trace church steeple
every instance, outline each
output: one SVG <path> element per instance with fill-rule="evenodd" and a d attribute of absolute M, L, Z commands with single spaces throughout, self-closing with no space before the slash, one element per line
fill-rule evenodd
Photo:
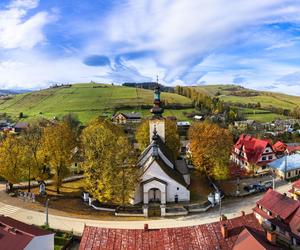
<path fill-rule="evenodd" d="M 162 103 L 160 99 L 160 92 L 161 94 L 160 86 L 158 80 L 158 75 L 157 77 L 157 81 L 156 85 L 154 89 L 154 104 L 152 110 L 151 108 L 151 113 L 152 113 L 154 117 L 162 117 L 162 115 L 163 111 L 164 111 L 162 107 Z"/>
<path fill-rule="evenodd" d="M 154 104 L 152 110 L 151 108 L 151 113 L 153 114 L 152 118 L 149 120 L 150 134 L 150 142 L 154 141 L 159 137 L 164 143 L 165 141 L 165 120 L 162 115 L 164 110 L 163 111 L 162 103 L 160 99 L 160 92 L 161 94 L 160 86 L 158 80 L 158 76 L 156 85 L 154 89 Z"/>

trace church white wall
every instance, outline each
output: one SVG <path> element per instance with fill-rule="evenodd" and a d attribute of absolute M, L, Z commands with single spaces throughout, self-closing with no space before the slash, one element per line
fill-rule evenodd
<path fill-rule="evenodd" d="M 178 201 L 189 201 L 190 199 L 190 192 L 187 188 L 168 176 L 160 167 L 156 161 L 154 161 L 147 170 L 142 177 L 142 181 L 145 181 L 150 179 L 154 177 L 158 178 L 166 182 L 167 182 L 167 191 L 166 189 L 167 202 L 174 202 L 175 200 L 175 196 L 177 193 L 178 197 Z"/>
<path fill-rule="evenodd" d="M 25 250 L 41 250 L 39 249 L 48 250 L 53 250 L 54 248 L 54 234 L 50 234 L 50 235 L 39 236 L 35 236 L 24 249 Z"/>

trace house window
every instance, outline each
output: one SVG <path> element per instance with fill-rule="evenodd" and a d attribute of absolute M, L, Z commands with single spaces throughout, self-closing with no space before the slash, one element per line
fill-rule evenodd
<path fill-rule="evenodd" d="M 179 190 L 179 187 L 177 187 L 177 190 Z"/>
<path fill-rule="evenodd" d="M 288 177 L 292 176 L 291 175 L 291 172 L 288 172 Z"/>
<path fill-rule="evenodd" d="M 269 160 L 272 160 L 273 158 L 272 154 L 271 156 L 268 157 Z"/>
<path fill-rule="evenodd" d="M 263 166 L 261 167 L 263 171 L 264 170 L 266 169 L 266 166 Z"/>
<path fill-rule="evenodd" d="M 263 156 L 262 159 L 264 162 L 266 160 L 266 156 Z"/>

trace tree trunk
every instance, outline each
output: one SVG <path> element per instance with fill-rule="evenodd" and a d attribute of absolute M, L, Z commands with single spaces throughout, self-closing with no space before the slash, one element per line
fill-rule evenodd
<path fill-rule="evenodd" d="M 28 175 L 28 191 L 30 194 L 31 188 L 31 181 L 30 183 L 31 175 L 31 168 L 29 165 L 29 169 L 27 170 L 29 170 Z"/>
<path fill-rule="evenodd" d="M 60 194 L 60 188 L 58 184 L 56 187 L 56 190 L 57 194 Z"/>

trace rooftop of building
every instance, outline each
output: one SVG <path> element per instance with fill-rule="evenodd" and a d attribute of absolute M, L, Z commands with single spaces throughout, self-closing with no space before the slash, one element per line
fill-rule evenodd
<path fill-rule="evenodd" d="M 300 154 L 292 154 L 290 155 L 286 155 L 278 159 L 277 159 L 270 163 L 268 165 L 273 168 L 279 170 L 283 172 L 287 171 L 295 170 L 300 168 Z"/>
<path fill-rule="evenodd" d="M 255 239 L 260 242 L 265 239 L 264 231 L 253 214 L 248 214 L 228 220 L 195 226 L 174 228 L 152 229 L 123 229 L 103 228 L 88 226 L 85 227 L 80 245 L 80 249 L 154 249 L 225 249 L 223 250 L 232 249 L 237 244 L 235 243 L 242 244 L 236 241 L 245 228 L 254 235 L 255 232 Z M 264 244 L 271 247 L 266 241 L 263 243 L 257 243 L 252 239 L 248 241 L 248 246 L 254 249 L 257 244 Z M 228 234 L 224 239 L 221 227 L 225 224 L 226 226 Z M 268 249 L 276 249 L 274 248 L 265 248 Z M 259 234 L 259 240 L 257 239 Z"/>

